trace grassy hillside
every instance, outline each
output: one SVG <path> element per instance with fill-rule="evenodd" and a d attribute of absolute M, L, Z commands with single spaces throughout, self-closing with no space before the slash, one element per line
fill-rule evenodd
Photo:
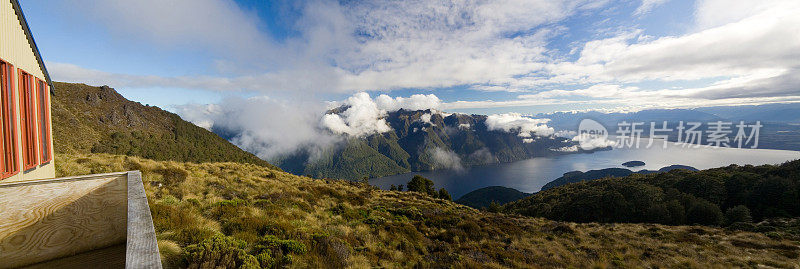
<path fill-rule="evenodd" d="M 141 169 L 153 216 L 163 260 L 166 267 L 213 268 L 217 266 L 232 268 L 282 267 L 301 268 L 315 267 L 352 268 L 384 267 L 527 268 L 550 267 L 790 267 L 797 266 L 798 242 L 758 233 L 738 232 L 699 226 L 673 226 L 630 224 L 579 224 L 486 212 L 412 192 L 384 191 L 359 183 L 334 180 L 316 180 L 257 165 L 233 163 L 189 163 L 149 160 L 144 158 L 103 154 L 60 154 L 56 162 L 58 175 L 63 176 Z"/>
<path fill-rule="evenodd" d="M 773 218 L 785 218 L 800 217 L 800 159 L 777 166 L 770 165 L 754 166 L 731 166 L 700 171 L 691 171 L 682 169 L 674 170 L 664 173 L 646 174 L 634 174 L 620 178 L 609 178 L 570 184 L 543 191 L 524 199 L 505 205 L 505 211 L 526 215 L 559 220 L 585 222 L 642 222 L 672 224 L 701 224 L 716 225 L 755 221 Z"/>
<path fill-rule="evenodd" d="M 271 164 L 249 153 L 244 151 L 213 133 L 183 120 L 179 116 L 156 107 L 147 106 L 127 100 L 113 89 L 106 87 L 95 87 L 82 84 L 62 83 L 56 82 L 52 102 L 53 135 L 56 153 L 106 153 L 138 156 L 158 160 L 171 160 L 192 162 L 230 161 L 254 164 L 274 168 Z"/>

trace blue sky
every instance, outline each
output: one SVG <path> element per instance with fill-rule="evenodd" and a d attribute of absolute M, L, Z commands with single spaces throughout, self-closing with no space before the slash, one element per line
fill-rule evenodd
<path fill-rule="evenodd" d="M 591 109 L 610 110 L 792 102 L 800 100 L 798 67 L 800 62 L 800 21 L 797 1 L 684 0 L 476 1 L 238 1 L 211 0 L 141 1 L 69 0 L 62 1 L 24 0 L 22 6 L 53 79 L 114 87 L 130 99 L 180 112 L 188 104 L 217 104 L 229 98 L 266 97 L 287 102 L 340 101 L 358 92 L 406 97 L 416 94 L 434 94 L 440 101 L 439 110 L 487 114 L 511 112 L 528 113 Z"/>

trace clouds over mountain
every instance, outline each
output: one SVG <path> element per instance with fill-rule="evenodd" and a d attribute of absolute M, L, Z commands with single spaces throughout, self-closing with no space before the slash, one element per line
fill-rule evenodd
<path fill-rule="evenodd" d="M 237 145 L 265 159 L 270 159 L 286 153 L 291 153 L 300 148 L 321 151 L 347 137 L 362 137 L 368 135 L 387 132 L 392 130 L 384 118 L 388 112 L 396 111 L 400 109 L 417 110 L 434 109 L 438 108 L 440 101 L 435 95 L 413 95 L 409 97 L 391 97 L 387 95 L 381 95 L 373 99 L 368 93 L 359 92 L 340 102 L 325 103 L 306 100 L 288 100 L 264 97 L 240 98 L 229 98 L 218 104 L 202 105 L 197 104 L 180 106 L 177 113 L 185 119 L 207 129 L 211 129 L 227 138 Z M 336 113 L 328 113 L 330 109 L 337 109 Z"/>
<path fill-rule="evenodd" d="M 486 125 L 489 130 L 499 130 L 507 132 L 517 132 L 519 137 L 530 138 L 534 136 L 546 136 L 553 135 L 555 131 L 552 127 L 548 127 L 546 124 L 550 119 L 535 119 L 523 116 L 517 113 L 510 113 L 506 114 L 499 114 L 489 115 L 486 120 Z"/>

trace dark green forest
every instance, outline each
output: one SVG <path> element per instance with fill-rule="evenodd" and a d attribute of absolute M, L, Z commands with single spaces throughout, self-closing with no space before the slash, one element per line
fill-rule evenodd
<path fill-rule="evenodd" d="M 740 225 L 772 218 L 800 217 L 800 160 L 777 165 L 743 166 L 732 165 L 725 167 L 700 171 L 674 170 L 665 173 L 647 174 L 634 174 L 620 178 L 610 178 L 581 182 L 550 189 L 507 205 L 502 209 L 506 212 L 565 221 L 590 222 L 656 223 L 674 225 L 694 224 L 711 225 Z"/>
<path fill-rule="evenodd" d="M 489 208 L 494 203 L 497 205 L 501 205 L 524 198 L 532 194 L 529 193 L 525 193 L 515 189 L 501 186 L 491 186 L 478 189 L 465 194 L 454 202 L 479 209 L 484 208 Z"/>

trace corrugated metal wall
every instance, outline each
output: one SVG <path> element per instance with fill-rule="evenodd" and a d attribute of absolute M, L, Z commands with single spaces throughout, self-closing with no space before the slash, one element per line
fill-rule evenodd
<path fill-rule="evenodd" d="M 46 80 L 39 65 L 33 50 L 30 46 L 24 31 L 17 16 L 10 0 L 0 0 L 0 59 L 10 63 L 16 67 L 42 80 Z M 26 172 L 22 172 L 16 175 L 3 180 L 5 182 L 33 179 L 50 178 L 55 177 L 55 169 L 54 160 L 46 164 L 37 167 Z M 18 151 L 18 162 L 20 167 L 20 171 L 22 171 L 22 165 L 21 132 L 17 132 L 17 140 L 20 147 Z M 17 88 L 14 103 L 17 107 L 16 111 L 19 113 L 19 92 Z M 16 118 L 17 130 L 21 130 L 20 119 Z M 16 88 L 19 79 L 14 70 L 15 75 L 14 80 Z M 50 148 L 52 149 L 52 140 Z"/>

